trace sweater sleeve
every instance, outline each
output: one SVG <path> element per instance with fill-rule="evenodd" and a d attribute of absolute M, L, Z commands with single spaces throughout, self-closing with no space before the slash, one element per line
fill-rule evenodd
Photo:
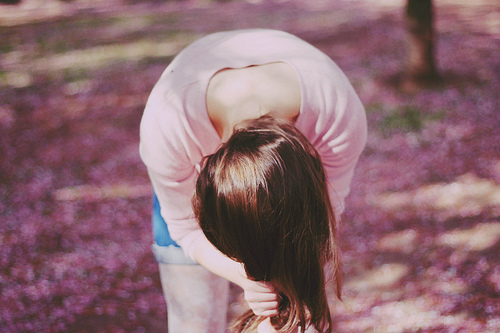
<path fill-rule="evenodd" d="M 356 164 L 365 146 L 367 138 L 367 122 L 364 108 L 359 98 L 345 76 L 341 75 L 341 84 L 337 84 L 327 92 L 323 92 L 323 96 L 326 96 L 325 107 L 330 108 L 334 112 L 326 112 L 318 117 L 317 130 L 320 134 L 320 138 L 317 141 L 317 149 L 321 156 L 327 178 L 330 188 L 330 196 L 337 218 L 344 210 L 344 202 L 346 197 L 350 191 L 350 185 Z"/>
<path fill-rule="evenodd" d="M 198 175 L 198 171 L 189 153 L 191 143 L 185 129 L 186 125 L 180 112 L 171 112 L 179 107 L 158 89 L 152 91 L 147 103 L 140 127 L 140 155 L 147 168 L 153 187 L 161 206 L 161 214 L 168 226 L 169 232 L 173 240 L 179 244 L 189 258 L 193 259 L 193 248 L 198 239 L 204 236 L 195 219 L 191 204 L 191 199 L 194 192 L 195 184 Z"/>

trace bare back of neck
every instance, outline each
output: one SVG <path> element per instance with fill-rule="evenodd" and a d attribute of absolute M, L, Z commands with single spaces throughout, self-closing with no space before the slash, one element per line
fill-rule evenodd
<path fill-rule="evenodd" d="M 296 73 L 291 66 L 283 62 L 275 62 L 267 64 L 235 69 L 224 69 L 216 73 L 210 81 L 206 94 L 207 111 L 212 123 L 223 141 L 227 140 L 232 133 L 235 125 L 245 120 L 254 119 L 266 114 L 276 118 L 294 121 L 299 114 L 301 101 L 300 87 Z"/>

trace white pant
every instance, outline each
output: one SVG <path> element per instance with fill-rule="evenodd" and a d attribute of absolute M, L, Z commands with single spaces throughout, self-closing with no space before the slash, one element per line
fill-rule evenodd
<path fill-rule="evenodd" d="M 162 287 L 167 306 L 168 328 L 168 333 L 226 333 L 229 289 L 229 282 L 226 280 L 210 272 L 200 265 L 170 264 L 159 262 L 159 270 Z"/>

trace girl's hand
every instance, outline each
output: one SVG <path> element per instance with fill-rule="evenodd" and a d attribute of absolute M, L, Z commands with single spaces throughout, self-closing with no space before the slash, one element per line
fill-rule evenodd
<path fill-rule="evenodd" d="M 248 278 L 245 273 L 243 267 L 240 267 L 240 273 L 245 278 L 244 281 L 240 286 L 244 289 L 244 296 L 250 308 L 254 313 L 255 315 L 269 317 L 274 316 L 278 314 L 278 297 L 270 283 L 253 281 Z"/>
<path fill-rule="evenodd" d="M 244 287 L 244 296 L 250 308 L 254 313 L 255 315 L 268 317 L 270 316 L 274 316 L 278 314 L 278 298 L 275 292 L 273 287 L 269 284 L 264 282 L 257 282 L 249 280 Z"/>

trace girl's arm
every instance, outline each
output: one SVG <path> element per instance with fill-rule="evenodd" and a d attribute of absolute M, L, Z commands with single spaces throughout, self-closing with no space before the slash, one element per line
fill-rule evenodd
<path fill-rule="evenodd" d="M 278 314 L 278 298 L 273 288 L 269 283 L 263 282 L 258 282 L 248 279 L 245 273 L 243 265 L 229 258 L 216 249 L 205 237 L 200 237 L 195 246 L 193 254 L 196 261 L 210 271 L 232 282 L 241 287 L 244 291 L 245 299 L 254 313 L 259 316 L 273 316 Z"/>

